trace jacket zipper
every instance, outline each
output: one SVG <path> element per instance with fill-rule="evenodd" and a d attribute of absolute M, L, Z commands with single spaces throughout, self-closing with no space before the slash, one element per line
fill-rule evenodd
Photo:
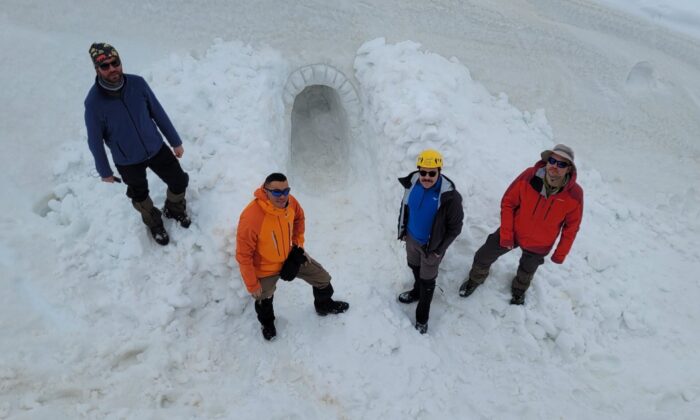
<path fill-rule="evenodd" d="M 427 243 L 426 244 L 426 253 L 429 252 L 432 239 L 432 234 L 438 219 L 438 214 L 440 210 L 442 198 L 442 193 L 439 193 L 438 198 L 438 205 L 436 213 L 432 223 L 431 226 L 430 236 Z"/>
<path fill-rule="evenodd" d="M 279 255 L 281 256 L 281 255 L 278 242 L 274 231 L 272 231 L 272 238 L 276 249 Z"/>
<path fill-rule="evenodd" d="M 538 207 L 539 203 L 541 199 L 541 194 L 538 194 L 538 199 L 536 204 L 533 210 L 532 215 L 533 216 L 535 215 L 536 211 L 536 210 Z"/>
<path fill-rule="evenodd" d="M 148 151 L 141 135 L 130 111 L 122 95 L 120 99 L 127 112 L 132 123 L 138 135 L 140 143 L 141 143 L 143 147 L 146 154 L 146 157 L 148 160 L 149 156 Z"/>
<path fill-rule="evenodd" d="M 277 218 L 278 224 L 280 228 L 280 231 L 282 235 L 282 241 L 283 241 L 282 245 L 285 245 L 284 242 L 284 232 L 283 227 L 280 221 L 280 217 L 278 216 Z M 286 254 L 286 250 L 291 248 L 291 246 L 287 247 L 288 246 L 285 246 L 285 252 Z"/>
<path fill-rule="evenodd" d="M 554 200 L 552 200 L 552 201 L 547 209 L 546 213 L 545 213 L 544 217 L 545 221 L 554 203 Z"/>
<path fill-rule="evenodd" d="M 129 159 L 128 158 L 123 150 L 119 144 L 120 143 L 116 143 L 118 149 L 125 158 L 125 159 Z"/>

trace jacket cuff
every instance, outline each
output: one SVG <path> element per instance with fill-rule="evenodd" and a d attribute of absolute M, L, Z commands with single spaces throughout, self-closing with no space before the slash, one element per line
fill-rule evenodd
<path fill-rule="evenodd" d="M 558 264 L 562 264 L 564 262 L 565 258 L 565 256 L 560 255 L 555 253 L 555 254 L 552 255 L 551 259 L 554 263 Z"/>
<path fill-rule="evenodd" d="M 500 243 L 499 243 L 501 247 L 506 248 L 513 248 L 514 246 L 514 241 L 511 239 L 500 238 Z"/>

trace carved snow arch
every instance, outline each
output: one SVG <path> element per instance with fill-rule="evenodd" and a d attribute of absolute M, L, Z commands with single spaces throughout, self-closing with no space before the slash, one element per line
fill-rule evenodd
<path fill-rule="evenodd" d="M 344 74 L 334 67 L 327 64 L 312 64 L 300 68 L 295 71 L 289 76 L 284 89 L 284 99 L 288 121 L 291 114 L 295 99 L 306 87 L 317 85 L 321 85 L 330 87 L 336 90 L 347 115 L 352 137 L 355 139 L 361 138 L 360 133 L 360 103 L 358 95 L 353 85 Z"/>

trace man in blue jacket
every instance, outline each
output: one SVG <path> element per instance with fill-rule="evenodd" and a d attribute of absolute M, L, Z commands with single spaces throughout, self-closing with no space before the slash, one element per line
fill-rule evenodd
<path fill-rule="evenodd" d="M 414 279 L 413 288 L 400 294 L 397 299 L 402 303 L 409 304 L 417 301 L 415 328 L 422 334 L 427 333 L 430 307 L 434 292 L 439 266 L 448 248 L 460 233 L 463 225 L 463 216 L 462 199 L 453 182 L 442 173 L 443 161 L 442 156 L 437 150 L 427 149 L 420 153 L 416 162 L 417 170 L 398 180 L 405 190 L 399 214 L 398 238 L 406 242 L 407 262 L 413 273 Z"/>
<path fill-rule="evenodd" d="M 104 182 L 118 182 L 120 178 L 115 178 L 106 155 L 104 144 L 110 149 L 113 161 L 127 188 L 127 194 L 157 243 L 165 246 L 170 240 L 164 228 L 160 210 L 155 207 L 149 195 L 146 168 L 150 169 L 166 183 L 168 188 L 163 211 L 166 217 L 175 219 L 185 228 L 189 227 L 191 221 L 186 212 L 185 194 L 189 179 L 188 174 L 183 171 L 176 157 L 181 158 L 184 152 L 182 141 L 166 113 L 145 80 L 141 76 L 123 73 L 121 60 L 115 48 L 105 43 L 93 43 L 89 50 L 96 72 L 96 79 L 85 100 L 85 118 L 89 148 L 93 155 L 98 173 Z M 164 143 L 161 133 L 165 136 L 172 150 Z"/>

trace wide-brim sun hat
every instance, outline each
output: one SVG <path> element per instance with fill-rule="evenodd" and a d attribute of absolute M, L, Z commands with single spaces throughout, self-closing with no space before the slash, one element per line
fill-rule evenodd
<path fill-rule="evenodd" d="M 560 156 L 568 160 L 571 164 L 575 171 L 576 168 L 574 159 L 575 155 L 572 148 L 563 144 L 557 144 L 552 148 L 541 152 L 541 156 L 542 160 L 546 162 L 553 153 L 555 153 Z"/>

